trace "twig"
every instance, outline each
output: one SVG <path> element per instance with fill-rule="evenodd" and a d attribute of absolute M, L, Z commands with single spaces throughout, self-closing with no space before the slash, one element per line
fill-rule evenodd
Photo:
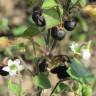
<path fill-rule="evenodd" d="M 52 52 L 55 47 L 57 43 L 57 40 L 53 40 L 52 47 L 51 45 L 50 52 L 48 53 Z"/>
<path fill-rule="evenodd" d="M 28 71 L 32 73 L 33 76 L 33 73 L 28 67 L 25 62 L 22 58 L 23 57 L 19 56 L 18 57 L 24 66 L 26 71 Z"/>
<path fill-rule="evenodd" d="M 51 93 L 50 96 L 52 96 L 55 91 L 57 87 L 63 80 L 59 80 L 61 81 L 58 81 Z"/>

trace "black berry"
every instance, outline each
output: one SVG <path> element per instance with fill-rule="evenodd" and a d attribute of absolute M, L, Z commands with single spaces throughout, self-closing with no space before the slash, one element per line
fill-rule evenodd
<path fill-rule="evenodd" d="M 57 74 L 57 75 L 59 79 L 63 79 L 63 80 L 67 78 L 68 77 L 70 77 L 68 73 L 65 71 L 69 68 L 65 66 L 58 66 L 58 67 L 51 69 L 51 72 L 55 74 Z"/>
<path fill-rule="evenodd" d="M 36 25 L 40 26 L 41 27 L 45 26 L 46 24 L 44 17 L 42 16 L 42 12 L 39 8 L 35 8 L 34 10 L 33 8 L 32 17 L 32 18 Z"/>
<path fill-rule="evenodd" d="M 62 40 L 64 38 L 65 34 L 65 32 L 61 29 L 56 28 L 58 27 L 53 27 L 51 30 L 51 36 L 56 40 Z"/>
<path fill-rule="evenodd" d="M 2 70 L 3 68 L 3 66 L 0 66 L 0 74 L 1 76 L 5 76 L 9 75 L 9 72 Z"/>
<path fill-rule="evenodd" d="M 45 72 L 46 70 L 47 65 L 46 60 L 47 59 L 44 59 L 39 63 L 38 68 L 39 66 L 38 70 L 39 68 L 39 72 Z"/>
<path fill-rule="evenodd" d="M 89 3 L 95 3 L 96 1 L 96 0 L 88 0 Z"/>
<path fill-rule="evenodd" d="M 64 28 L 69 31 L 71 31 L 76 27 L 77 21 L 78 21 L 76 17 L 74 17 L 70 20 L 65 20 L 64 23 Z"/>

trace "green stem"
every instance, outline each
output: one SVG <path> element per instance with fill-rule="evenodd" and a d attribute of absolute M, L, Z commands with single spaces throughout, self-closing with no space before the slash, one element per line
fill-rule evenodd
<path fill-rule="evenodd" d="M 65 8 L 66 12 L 68 10 L 70 6 L 71 0 L 67 0 L 66 3 Z"/>
<path fill-rule="evenodd" d="M 23 95 L 22 88 L 22 78 L 21 79 L 20 77 L 19 82 L 20 87 L 19 96 L 21 96 Z M 21 73 L 18 74 L 21 75 Z"/>
<path fill-rule="evenodd" d="M 53 40 L 52 45 L 49 51 L 50 54 L 56 46 L 57 42 L 57 40 Z"/>
<path fill-rule="evenodd" d="M 77 0 L 77 2 L 70 7 L 69 10 L 70 10 L 76 6 L 79 2 L 81 0 Z"/>

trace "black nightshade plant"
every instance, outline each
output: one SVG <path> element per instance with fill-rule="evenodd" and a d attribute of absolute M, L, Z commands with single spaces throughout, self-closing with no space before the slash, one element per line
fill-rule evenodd
<path fill-rule="evenodd" d="M 78 21 L 77 17 L 74 17 L 69 20 L 65 20 L 64 23 L 64 28 L 69 31 L 72 31 L 76 26 Z"/>
<path fill-rule="evenodd" d="M 4 67 L 5 66 L 0 66 L 0 74 L 1 76 L 5 76 L 9 75 L 9 72 L 2 70 Z"/>
<path fill-rule="evenodd" d="M 36 25 L 42 27 L 46 25 L 46 22 L 43 16 L 42 15 L 42 10 L 41 9 L 37 7 L 38 8 L 34 8 L 32 14 L 32 18 Z"/>
<path fill-rule="evenodd" d="M 68 77 L 70 77 L 68 73 L 67 72 L 68 67 L 64 66 L 60 66 L 56 67 L 52 69 L 51 68 L 51 73 L 56 74 L 57 74 L 57 75 L 60 80 L 64 80 Z"/>
<path fill-rule="evenodd" d="M 56 40 L 62 40 L 64 38 L 65 34 L 65 32 L 61 29 L 56 28 L 58 27 L 54 27 L 52 28 L 51 29 L 51 34 L 52 38 L 54 38 Z"/>

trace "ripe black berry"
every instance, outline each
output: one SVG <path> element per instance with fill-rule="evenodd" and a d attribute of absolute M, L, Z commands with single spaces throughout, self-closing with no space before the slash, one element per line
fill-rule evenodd
<path fill-rule="evenodd" d="M 36 25 L 41 26 L 42 27 L 46 25 L 46 23 L 44 17 L 43 18 L 42 13 L 40 9 L 39 8 L 35 8 L 34 10 L 33 8 L 32 18 Z"/>
<path fill-rule="evenodd" d="M 56 28 L 58 27 L 53 27 L 51 30 L 51 36 L 56 40 L 62 40 L 64 38 L 65 34 L 65 32 L 61 29 Z"/>
<path fill-rule="evenodd" d="M 5 76 L 9 75 L 9 72 L 2 70 L 3 68 L 3 66 L 0 66 L 0 74 L 1 76 Z"/>
<path fill-rule="evenodd" d="M 64 21 L 64 28 L 69 31 L 71 31 L 76 27 L 77 21 L 78 21 L 76 17 L 74 17 L 70 20 L 68 20 Z"/>
<path fill-rule="evenodd" d="M 58 67 L 51 69 L 51 72 L 55 74 L 57 74 L 57 75 L 59 79 L 63 79 L 63 80 L 67 78 L 68 77 L 70 77 L 68 73 L 66 71 L 68 68 L 65 66 L 58 66 Z"/>
<path fill-rule="evenodd" d="M 43 59 L 39 64 L 38 66 L 39 72 L 45 72 L 46 70 L 47 64 L 46 63 L 46 59 Z"/>

